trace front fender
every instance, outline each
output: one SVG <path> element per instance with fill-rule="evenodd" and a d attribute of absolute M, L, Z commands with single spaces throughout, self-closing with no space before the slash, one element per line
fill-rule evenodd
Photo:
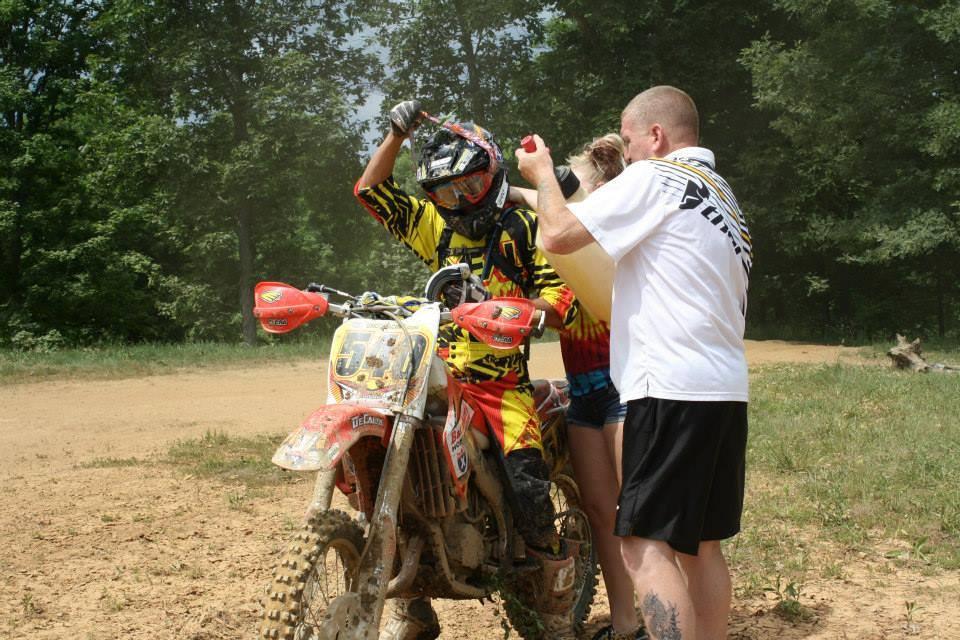
<path fill-rule="evenodd" d="M 388 433 L 390 417 L 382 413 L 365 407 L 346 405 L 326 405 L 316 410 L 293 432 L 280 444 L 271 461 L 282 468 L 294 471 L 317 471 L 334 469 L 345 452 L 362 437 L 373 436 L 383 439 Z"/>

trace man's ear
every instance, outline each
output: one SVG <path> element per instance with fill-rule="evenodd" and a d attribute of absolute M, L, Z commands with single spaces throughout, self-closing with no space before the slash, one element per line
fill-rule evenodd
<path fill-rule="evenodd" d="M 655 156 L 660 157 L 665 154 L 663 153 L 669 146 L 664 129 L 660 124 L 656 123 L 650 127 L 650 134 L 653 138 L 654 146 L 653 150 Z"/>

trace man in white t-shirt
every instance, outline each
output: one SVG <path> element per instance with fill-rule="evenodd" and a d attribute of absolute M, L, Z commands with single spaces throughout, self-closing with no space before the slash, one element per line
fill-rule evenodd
<path fill-rule="evenodd" d="M 536 136 L 537 152 L 517 151 L 521 173 L 537 187 L 539 230 L 546 250 L 564 255 L 595 241 L 616 261 L 611 322 L 611 377 L 628 406 L 623 445 L 623 479 L 615 531 L 622 539 L 622 554 L 638 594 L 647 630 L 653 639 L 711 640 L 726 637 L 732 588 L 720 541 L 738 534 L 743 503 L 748 387 L 743 335 L 752 252 L 749 232 L 730 186 L 715 172 L 713 152 L 699 146 L 699 119 L 693 100 L 680 89 L 658 85 L 636 96 L 621 113 L 621 134 L 627 146 L 627 170 L 579 203 L 567 205 L 554 176 L 552 161 L 543 140 Z"/>

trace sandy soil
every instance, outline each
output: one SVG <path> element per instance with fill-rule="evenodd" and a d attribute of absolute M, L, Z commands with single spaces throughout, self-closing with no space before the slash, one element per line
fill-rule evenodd
<path fill-rule="evenodd" d="M 262 597 L 278 553 L 297 524 L 311 488 L 306 480 L 246 495 L 243 488 L 185 476 L 155 459 L 178 439 L 198 437 L 213 429 L 237 435 L 286 433 L 323 400 L 324 363 L 284 365 L 109 381 L 44 382 L 0 387 L 0 638 L 72 639 L 93 640 L 112 638 L 191 639 L 252 638 Z M 774 596 L 736 601 L 730 636 L 738 639 L 960 638 L 959 583 L 956 574 L 922 574 L 897 567 L 880 552 L 851 558 L 840 549 L 830 550 L 843 565 L 842 579 L 805 582 L 801 602 L 814 614 L 808 621 L 790 622 L 774 613 Z M 496 606 L 467 603 L 439 603 L 444 638 L 503 638 Z M 771 341 L 748 344 L 749 363 L 856 361 L 857 350 Z M 537 347 L 531 365 L 535 377 L 558 377 L 563 373 L 555 343 Z M 601 590 L 591 615 L 585 638 L 608 621 L 607 603 Z M 128 466 L 91 466 L 92 461 L 137 458 Z M 909 613 L 906 602 L 920 605 Z"/>

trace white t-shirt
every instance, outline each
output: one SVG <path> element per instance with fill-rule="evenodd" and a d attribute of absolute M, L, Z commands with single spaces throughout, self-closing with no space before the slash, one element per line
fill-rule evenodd
<path fill-rule="evenodd" d="M 714 171 L 714 154 L 706 148 L 690 147 L 675 151 L 664 158 L 632 163 L 615 179 L 596 190 L 584 201 L 567 205 L 616 263 L 611 322 L 611 374 L 623 402 L 646 397 L 699 401 L 748 401 L 748 381 L 743 339 L 749 271 L 752 265 L 752 247 L 748 229 L 729 185 Z"/>

